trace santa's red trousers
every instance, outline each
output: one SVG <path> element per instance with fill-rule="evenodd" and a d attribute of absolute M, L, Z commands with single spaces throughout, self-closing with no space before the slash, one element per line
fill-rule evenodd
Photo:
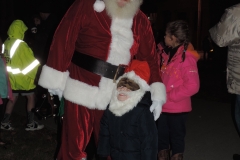
<path fill-rule="evenodd" d="M 72 103 L 66 100 L 65 99 L 64 108 L 63 126 L 62 129 L 62 140 L 60 149 L 58 155 L 57 160 L 80 160 L 88 156 L 85 152 L 86 147 L 90 139 L 92 132 L 93 132 L 96 144 L 98 141 L 98 136 L 100 128 L 100 121 L 104 111 L 103 110 L 89 109 L 85 107 Z"/>

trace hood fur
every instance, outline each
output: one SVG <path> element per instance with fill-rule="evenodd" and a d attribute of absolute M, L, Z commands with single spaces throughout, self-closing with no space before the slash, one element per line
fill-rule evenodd
<path fill-rule="evenodd" d="M 126 100 L 124 101 L 119 101 L 117 98 L 117 93 L 118 95 L 117 89 L 114 89 L 112 96 L 112 98 L 109 106 L 109 110 L 116 116 L 121 116 L 133 109 L 133 108 L 137 106 L 137 105 L 141 100 L 145 93 L 145 91 L 141 89 L 135 91 L 131 91 L 134 92 L 130 95 L 133 95 Z"/>

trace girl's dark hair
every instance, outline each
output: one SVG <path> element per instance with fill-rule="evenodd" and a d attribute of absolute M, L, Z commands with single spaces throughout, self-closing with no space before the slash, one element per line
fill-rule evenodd
<path fill-rule="evenodd" d="M 173 35 L 177 38 L 177 42 L 184 45 L 184 51 L 182 55 L 182 61 L 186 60 L 185 59 L 185 53 L 187 49 L 190 39 L 190 35 L 189 30 L 188 23 L 182 20 L 175 20 L 177 21 L 170 22 L 167 24 L 166 31 L 167 32 L 171 35 Z"/>

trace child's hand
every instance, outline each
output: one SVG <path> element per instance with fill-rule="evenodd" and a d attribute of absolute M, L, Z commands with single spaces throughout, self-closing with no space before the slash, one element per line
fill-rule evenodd
<path fill-rule="evenodd" d="M 159 42 L 157 46 L 160 51 L 162 51 L 165 47 L 164 43 L 162 42 L 160 42 L 160 44 Z"/>

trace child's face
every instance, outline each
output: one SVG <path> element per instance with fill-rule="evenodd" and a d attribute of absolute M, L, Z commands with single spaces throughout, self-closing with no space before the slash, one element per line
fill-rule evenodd
<path fill-rule="evenodd" d="M 39 18 L 34 18 L 34 22 L 36 26 L 40 24 L 41 22 Z"/>
<path fill-rule="evenodd" d="M 164 38 L 166 46 L 174 48 L 174 47 L 178 46 L 177 40 L 175 36 L 173 35 L 172 35 L 166 31 L 165 34 Z"/>
<path fill-rule="evenodd" d="M 121 86 L 117 88 L 118 94 L 117 95 L 117 99 L 120 101 L 124 101 L 128 99 L 129 97 L 128 91 L 129 92 L 131 92 L 131 90 L 126 87 L 122 86 Z"/>
<path fill-rule="evenodd" d="M 172 47 L 173 40 L 171 35 L 167 32 L 165 32 L 164 40 L 166 45 L 166 46 L 171 47 Z"/>

